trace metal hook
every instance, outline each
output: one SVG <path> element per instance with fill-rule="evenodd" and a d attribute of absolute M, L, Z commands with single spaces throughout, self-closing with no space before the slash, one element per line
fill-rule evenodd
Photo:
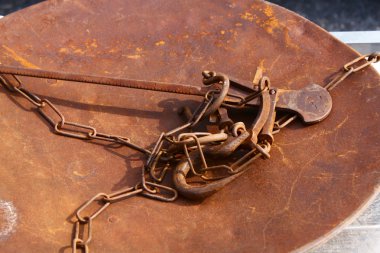
<path fill-rule="evenodd" d="M 204 118 L 215 112 L 222 104 L 224 100 L 227 95 L 230 85 L 230 83 L 229 79 L 226 75 L 219 73 L 208 71 L 203 71 L 202 74 L 204 78 L 203 79 L 203 83 L 204 85 L 209 86 L 216 83 L 222 83 L 222 87 L 218 95 L 218 96 L 209 107 L 204 114 Z"/>
<path fill-rule="evenodd" d="M 269 150 L 261 147 L 258 143 L 258 136 L 263 127 L 271 114 L 270 111 L 275 110 L 275 106 L 271 102 L 271 97 L 269 93 L 270 82 L 267 77 L 262 77 L 259 84 L 261 102 L 259 112 L 250 130 L 251 131 L 245 131 L 240 122 L 239 128 L 244 131 L 238 136 L 229 136 L 226 141 L 219 145 L 209 147 L 205 150 L 208 154 L 219 157 L 225 157 L 230 155 L 244 143 L 247 141 L 252 149 L 258 151 L 260 155 L 269 156 Z M 258 157 L 256 156 L 239 166 L 238 172 L 234 173 L 230 166 L 217 166 L 220 168 L 228 168 L 229 172 L 232 175 L 204 185 L 189 185 L 186 180 L 187 175 L 192 168 L 191 160 L 198 158 L 201 158 L 199 154 L 203 154 L 203 150 L 199 148 L 198 152 L 188 155 L 179 162 L 173 175 L 173 180 L 176 188 L 181 195 L 191 199 L 201 199 L 211 195 L 238 177 L 244 170 L 240 168 Z M 209 109 L 213 108 L 218 104 L 216 101 Z M 204 168 L 203 171 L 209 170 L 208 168 Z M 205 77 L 209 77 L 208 72 Z M 219 105 L 219 106 L 223 103 L 223 99 Z M 242 157 L 246 160 L 246 155 Z M 249 154 L 253 154 L 253 152 L 248 152 Z M 219 108 L 215 108 L 216 111 Z"/>
<path fill-rule="evenodd" d="M 188 156 L 184 157 L 177 166 L 173 176 L 174 185 L 179 193 L 184 196 L 191 199 L 202 199 L 213 194 L 214 193 L 236 178 L 241 173 L 233 174 L 232 175 L 224 178 L 204 185 L 198 186 L 189 185 L 186 180 L 187 175 L 192 168 L 191 160 L 195 160 L 199 158 L 203 152 L 202 150 L 198 150 L 198 152 L 193 152 Z M 241 144 L 247 140 L 250 136 L 249 132 L 246 131 L 236 137 L 230 137 L 222 144 L 209 148 L 206 152 L 213 156 L 224 157 L 229 155 L 233 153 Z M 204 170 L 208 170 L 208 168 L 204 168 Z"/>
<path fill-rule="evenodd" d="M 253 161 L 264 155 L 259 149 L 253 149 L 244 155 L 230 166 L 224 165 L 218 167 L 222 168 L 223 167 L 228 169 L 230 176 L 217 180 L 213 182 L 202 185 L 192 185 L 187 182 L 187 176 L 191 169 L 191 166 L 188 159 L 186 157 L 181 160 L 177 166 L 175 171 L 173 175 L 173 180 L 175 187 L 179 194 L 189 199 L 195 199 L 193 200 L 203 199 L 213 194 L 234 180 L 242 174 Z M 264 153 L 269 153 L 271 146 L 268 142 L 259 147 L 266 152 Z M 199 152 L 194 152 L 190 154 L 190 159 L 195 159 L 199 158 Z"/>

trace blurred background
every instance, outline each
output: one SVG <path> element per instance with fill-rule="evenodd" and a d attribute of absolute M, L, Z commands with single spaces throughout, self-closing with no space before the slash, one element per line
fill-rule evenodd
<path fill-rule="evenodd" d="M 380 31 L 380 0 L 320 0 L 316 1 L 298 0 L 268 0 L 293 11 L 316 23 L 320 26 L 329 31 Z M 43 0 L 0 0 L 0 15 L 6 15 L 10 13 L 42 1 Z"/>
<path fill-rule="evenodd" d="M 4 16 L 10 13 L 14 12 L 18 10 L 37 3 L 42 2 L 41 0 L 0 0 L 0 15 Z"/>
<path fill-rule="evenodd" d="M 380 30 L 380 0 L 321 0 L 315 1 L 293 0 L 272 0 L 270 1 L 293 11 L 316 23 L 320 26 L 329 31 L 359 31 Z"/>

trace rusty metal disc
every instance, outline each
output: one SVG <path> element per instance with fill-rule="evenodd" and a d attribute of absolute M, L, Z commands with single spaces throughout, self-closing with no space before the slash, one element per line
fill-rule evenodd
<path fill-rule="evenodd" d="M 180 198 L 172 204 L 136 197 L 113 205 L 94 221 L 94 231 L 91 247 L 95 252 L 282 252 L 305 249 L 326 238 L 359 212 L 375 194 L 379 184 L 380 143 L 379 126 L 380 91 L 379 77 L 372 68 L 353 75 L 332 91 L 333 109 L 328 118 L 321 123 L 307 127 L 297 122 L 276 136 L 271 159 L 256 161 L 248 172 L 219 192 L 199 203 Z M 252 80 L 257 66 L 261 66 L 271 79 L 272 87 L 298 89 L 312 83 L 325 84 L 328 78 L 358 54 L 314 24 L 278 6 L 264 2 L 235 1 L 109 1 L 72 0 L 68 1 L 48 1 L 5 17 L 0 23 L 1 39 L 0 63 L 25 67 L 201 85 L 201 70 L 216 70 L 246 80 Z M 142 158 L 130 149 L 95 144 L 52 134 L 49 128 L 21 97 L 12 97 L 6 90 L 0 89 L 0 247 L 2 252 L 68 252 L 72 233 L 71 215 L 78 206 L 98 192 L 109 192 L 138 183 Z M 182 123 L 175 110 L 185 104 L 194 105 L 196 98 L 112 87 L 97 87 L 73 83 L 22 78 L 27 88 L 54 102 L 74 122 L 91 124 L 101 131 L 128 136 L 142 146 L 152 145 L 160 133 Z"/>

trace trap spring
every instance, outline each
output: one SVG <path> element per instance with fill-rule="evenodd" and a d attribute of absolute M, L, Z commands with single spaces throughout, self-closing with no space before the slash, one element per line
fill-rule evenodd
<path fill-rule="evenodd" d="M 261 68 L 257 71 L 253 83 L 246 83 L 220 73 L 206 71 L 202 73 L 204 87 L 200 88 L 184 85 L 125 79 L 94 76 L 41 70 L 26 69 L 0 65 L 1 84 L 10 91 L 27 99 L 49 123 L 56 134 L 86 140 L 96 140 L 121 144 L 138 151 L 146 156 L 145 164 L 141 169 L 141 180 L 135 186 L 111 193 L 98 193 L 82 205 L 76 212 L 77 220 L 74 225 L 74 235 L 72 241 L 73 253 L 80 249 L 89 252 L 89 244 L 92 238 L 92 221 L 112 203 L 138 195 L 163 201 L 174 201 L 180 195 L 192 199 L 202 199 L 214 193 L 241 175 L 253 161 L 259 158 L 270 159 L 270 151 L 274 141 L 274 135 L 291 122 L 297 118 L 308 124 L 320 122 L 331 112 L 332 100 L 329 92 L 350 75 L 380 60 L 380 53 L 362 56 L 346 64 L 333 80 L 323 87 L 313 83 L 301 90 L 284 90 L 272 87 L 269 78 L 262 75 Z M 186 120 L 184 124 L 159 136 L 152 149 L 141 147 L 135 144 L 127 137 L 99 132 L 92 126 L 67 120 L 64 114 L 48 99 L 39 97 L 24 87 L 18 76 L 63 80 L 133 88 L 199 96 L 203 98 L 195 112 L 186 107 L 181 110 Z M 242 121 L 233 121 L 229 116 L 229 111 L 239 110 L 255 114 L 255 119 L 249 124 Z M 173 187 L 162 184 L 169 169 L 173 169 Z M 211 165 L 208 161 L 210 157 L 217 158 L 221 163 Z M 92 213 L 88 211 L 88 207 L 98 204 L 98 209 Z M 276 112 L 281 112 L 282 116 L 278 117 Z M 206 131 L 213 128 L 215 131 Z"/>

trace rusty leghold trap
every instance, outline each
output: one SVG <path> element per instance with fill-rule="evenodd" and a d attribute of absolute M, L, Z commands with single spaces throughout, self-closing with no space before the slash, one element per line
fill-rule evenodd
<path fill-rule="evenodd" d="M 273 4 L 257 1 L 156 1 L 57 0 L 44 2 L 1 19 L 0 68 L 1 85 L 0 94 L 0 252 L 88 252 L 90 248 L 95 252 L 282 252 L 306 250 L 327 239 L 360 212 L 377 193 L 379 183 L 380 139 L 380 93 L 379 76 L 370 65 L 380 59 L 379 53 L 361 56 L 309 21 Z"/>

